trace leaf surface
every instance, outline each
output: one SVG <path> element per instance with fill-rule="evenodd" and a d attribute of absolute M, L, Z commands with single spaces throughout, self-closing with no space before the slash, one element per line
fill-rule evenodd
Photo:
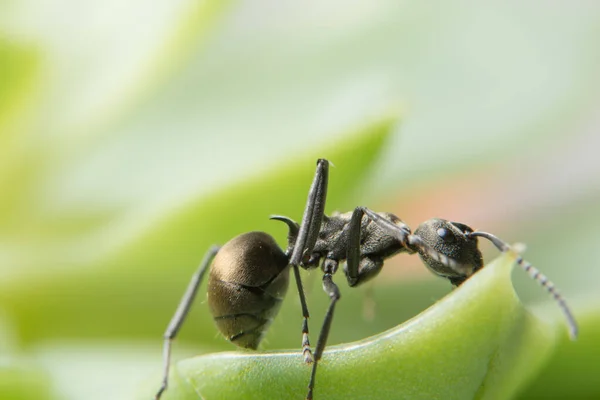
<path fill-rule="evenodd" d="M 525 309 L 514 292 L 510 277 L 514 256 L 505 253 L 449 295 L 416 317 L 390 330 L 360 341 L 328 348 L 319 366 L 315 394 L 316 399 L 346 399 L 350 398 L 373 399 L 506 399 L 514 395 L 536 374 L 550 355 L 561 325 L 541 321 Z M 288 352 L 260 353 L 217 353 L 184 360 L 176 364 L 171 385 L 163 400 L 183 399 L 188 400 L 304 398 L 311 368 L 302 362 L 301 351 Z"/>

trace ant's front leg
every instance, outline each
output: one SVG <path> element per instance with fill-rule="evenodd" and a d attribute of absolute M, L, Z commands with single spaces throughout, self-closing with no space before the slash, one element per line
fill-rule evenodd
<path fill-rule="evenodd" d="M 468 263 L 464 264 L 435 249 L 423 240 L 423 238 L 416 234 L 412 234 L 410 228 L 405 224 L 398 220 L 399 225 L 387 219 L 367 208 L 358 206 L 355 212 L 360 212 L 359 209 L 364 213 L 375 223 L 385 231 L 389 235 L 397 240 L 410 254 L 414 254 L 415 252 L 424 253 L 430 258 L 440 263 L 454 271 L 460 274 L 465 274 L 472 270 L 472 265 Z"/>
<path fill-rule="evenodd" d="M 310 347 L 308 322 L 309 314 L 298 266 L 305 261 L 310 264 L 310 259 L 320 231 L 323 218 L 327 192 L 329 161 L 320 158 L 317 162 L 317 167 L 314 179 L 309 192 L 307 202 L 298 234 L 290 259 L 290 263 L 292 267 L 297 285 L 303 314 L 302 335 L 302 345 L 305 362 L 309 363 L 313 361 L 313 356 Z"/>
<path fill-rule="evenodd" d="M 377 275 L 381 270 L 383 266 L 383 258 L 378 258 L 361 256 L 360 251 L 360 244 L 362 220 L 365 210 L 363 207 L 357 207 L 353 212 L 349 225 L 347 251 L 345 272 L 349 286 L 352 287 L 364 282 Z"/>

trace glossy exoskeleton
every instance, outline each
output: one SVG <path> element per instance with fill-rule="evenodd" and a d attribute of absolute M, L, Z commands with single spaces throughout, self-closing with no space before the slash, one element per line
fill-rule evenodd
<path fill-rule="evenodd" d="M 240 347 L 256 349 L 279 309 L 289 284 L 289 271 L 293 271 L 303 313 L 302 342 L 304 361 L 312 364 L 306 399 L 312 399 L 318 362 L 322 356 L 330 329 L 336 304 L 341 295 L 333 279 L 340 262 L 345 261 L 343 272 L 350 287 L 357 286 L 375 277 L 382 269 L 384 260 L 399 253 L 419 254 L 424 263 L 434 274 L 448 279 L 454 286 L 458 286 L 484 266 L 482 256 L 478 246 L 478 237 L 488 239 L 502 252 L 511 250 L 509 245 L 489 233 L 474 230 L 464 224 L 435 218 L 424 222 L 412 233 L 409 227 L 396 216 L 385 212 L 376 213 L 365 207 L 358 207 L 352 212 L 326 216 L 324 212 L 328 179 L 328 161 L 320 158 L 300 225 L 288 217 L 274 216 L 270 217 L 285 223 L 289 229 L 287 250 L 282 250 L 271 236 L 263 232 L 245 233 L 229 241 L 221 248 L 211 247 L 193 277 L 164 335 L 164 376 L 161 388 L 154 398 L 158 400 L 167 387 L 171 345 L 187 314 L 205 273 L 210 268 L 208 283 L 208 303 L 215 323 L 225 338 Z M 312 269 L 320 266 L 323 272 L 323 288 L 331 300 L 313 353 L 310 348 L 308 322 L 309 315 L 298 267 Z M 577 336 L 577 325 L 565 301 L 550 280 L 518 255 L 515 261 L 546 289 L 554 298 L 565 315 L 572 340 Z"/>

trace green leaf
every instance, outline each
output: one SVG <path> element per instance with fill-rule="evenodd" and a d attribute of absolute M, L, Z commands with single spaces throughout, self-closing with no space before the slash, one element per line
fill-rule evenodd
<path fill-rule="evenodd" d="M 5 144 L 0 150 L 5 150 L 6 143 L 4 143 L 6 133 L 5 129 L 9 121 L 14 118 L 13 114 L 22 107 L 32 86 L 39 65 L 39 55 L 34 49 L 16 44 L 7 40 L 0 35 L 0 143 Z"/>
<path fill-rule="evenodd" d="M 564 338 L 557 344 L 557 349 L 548 363 L 541 372 L 535 381 L 519 398 L 525 400 L 554 398 L 559 399 L 591 399 L 600 398 L 600 388 L 598 384 L 600 352 L 600 304 L 597 300 L 588 299 L 593 304 L 579 307 L 583 311 L 578 314 L 578 321 L 581 333 L 578 340 L 574 343 Z"/>
<path fill-rule="evenodd" d="M 352 194 L 378 156 L 397 120 L 396 116 L 385 116 L 349 133 L 341 143 L 333 143 L 312 154 L 296 157 L 288 164 L 269 166 L 261 176 L 234 185 L 207 198 L 193 198 L 151 221 L 144 221 L 140 229 L 134 230 L 126 223 L 107 234 L 123 242 L 115 253 L 104 255 L 88 265 L 79 265 L 78 269 L 60 270 L 64 259 L 46 260 L 44 264 L 45 273 L 36 276 L 26 275 L 1 285 L 0 302 L 13 319 L 21 340 L 28 342 L 43 337 L 119 337 L 135 335 L 158 338 L 165 327 L 198 262 L 211 244 L 223 243 L 238 234 L 253 230 L 263 230 L 277 234 L 283 244 L 287 231 L 285 225 L 268 220 L 270 214 L 283 214 L 300 220 L 314 171 L 316 159 L 322 157 L 330 159 L 337 167 L 332 168 L 328 200 L 328 211 L 353 205 Z M 214 340 L 214 331 L 204 329 L 207 320 L 200 320 L 185 327 L 200 340 Z M 76 242 L 72 246 L 82 246 L 81 251 L 90 252 L 89 243 L 84 241 L 83 245 Z"/>
<path fill-rule="evenodd" d="M 16 253 L 17 265 L 0 264 L 0 269 L 29 271 L 36 268 L 24 268 L 44 262 L 48 255 L 45 250 L 61 240 L 63 231 L 108 218 L 106 210 L 96 210 L 88 215 L 72 211 L 72 204 L 65 206 L 70 212 L 58 215 L 50 193 L 67 182 L 72 184 L 72 173 L 85 168 L 85 161 L 91 160 L 103 141 L 120 133 L 115 127 L 131 117 L 151 114 L 143 106 L 175 75 L 204 44 L 213 26 L 229 8 L 231 1 L 172 2 L 161 1 L 148 8 L 143 1 L 132 1 L 115 11 L 114 5 L 89 1 L 65 0 L 59 5 L 41 4 L 37 1 L 24 0 L 0 5 L 0 194 L 0 226 L 1 242 L 9 242 L 7 253 Z M 79 8 L 88 10 L 68 24 L 58 23 L 52 15 Z M 132 29 L 132 14 L 145 23 Z M 37 262 L 31 262 L 31 254 L 41 254 Z M 29 245 L 36 250 L 20 251 Z M 141 146 L 146 146 L 146 137 Z"/>
<path fill-rule="evenodd" d="M 148 8 L 143 1 L 132 1 L 115 9 L 115 4 L 101 4 L 90 1 L 64 0 L 60 4 L 46 5 L 33 0 L 24 0 L 1 7 L 0 25 L 3 35 L 19 37 L 24 36 L 45 54 L 46 59 L 39 108 L 29 110 L 29 116 L 33 121 L 39 118 L 44 122 L 42 131 L 27 132 L 44 141 L 49 131 L 56 135 L 46 144 L 53 151 L 64 152 L 64 147 L 79 143 L 95 134 L 110 134 L 115 132 L 114 125 L 108 130 L 106 124 L 113 124 L 149 97 L 188 62 L 191 54 L 203 47 L 204 41 L 214 24 L 229 8 L 231 1 L 172 2 L 161 1 Z M 53 14 L 62 10 L 73 10 L 83 6 L 87 11 L 68 24 L 60 23 Z M 133 30 L 131 22 L 134 15 L 145 23 Z"/>
<path fill-rule="evenodd" d="M 320 399 L 399 399 L 505 399 L 513 396 L 536 375 L 551 354 L 563 325 L 543 322 L 528 312 L 516 297 L 510 278 L 514 256 L 505 254 L 478 273 L 459 288 L 420 315 L 393 329 L 354 343 L 328 347 L 318 368 L 315 398 Z M 305 394 L 311 367 L 304 364 L 299 349 L 289 352 L 259 353 L 219 353 L 189 359 L 179 362 L 172 371 L 172 382 L 163 400 L 302 398 Z M 157 379 L 149 382 L 139 399 L 149 398 L 152 389 L 160 383 Z"/>
<path fill-rule="evenodd" d="M 29 116 L 25 112 L 35 96 L 36 83 L 39 83 L 39 73 L 41 58 L 37 49 L 7 40 L 0 32 L 0 191 L 2 195 L 0 199 L 0 214 L 3 225 L 7 214 L 10 215 L 10 210 L 17 202 L 17 198 L 26 182 L 23 182 L 26 176 L 16 174 L 15 167 L 20 165 L 23 161 L 22 143 L 23 125 L 27 124 L 26 120 Z"/>
<path fill-rule="evenodd" d="M 28 366 L 0 363 L 0 398 L 14 400 L 48 400 L 54 398 L 51 393 L 51 386 L 47 375 L 41 371 Z"/>

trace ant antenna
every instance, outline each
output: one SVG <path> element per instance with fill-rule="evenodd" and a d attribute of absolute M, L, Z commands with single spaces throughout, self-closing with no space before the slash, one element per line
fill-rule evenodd
<path fill-rule="evenodd" d="M 578 328 L 574 317 L 566 302 L 553 283 L 542 273 L 530 263 L 528 261 L 524 260 L 522 256 L 515 252 L 517 255 L 516 262 L 521 267 L 548 292 L 550 293 L 559 306 L 566 318 L 569 330 L 569 335 L 572 340 L 576 340 L 578 333 Z M 508 244 L 492 234 L 485 232 L 477 231 L 466 234 L 469 236 L 482 237 L 493 243 L 501 252 L 514 251 Z"/>

